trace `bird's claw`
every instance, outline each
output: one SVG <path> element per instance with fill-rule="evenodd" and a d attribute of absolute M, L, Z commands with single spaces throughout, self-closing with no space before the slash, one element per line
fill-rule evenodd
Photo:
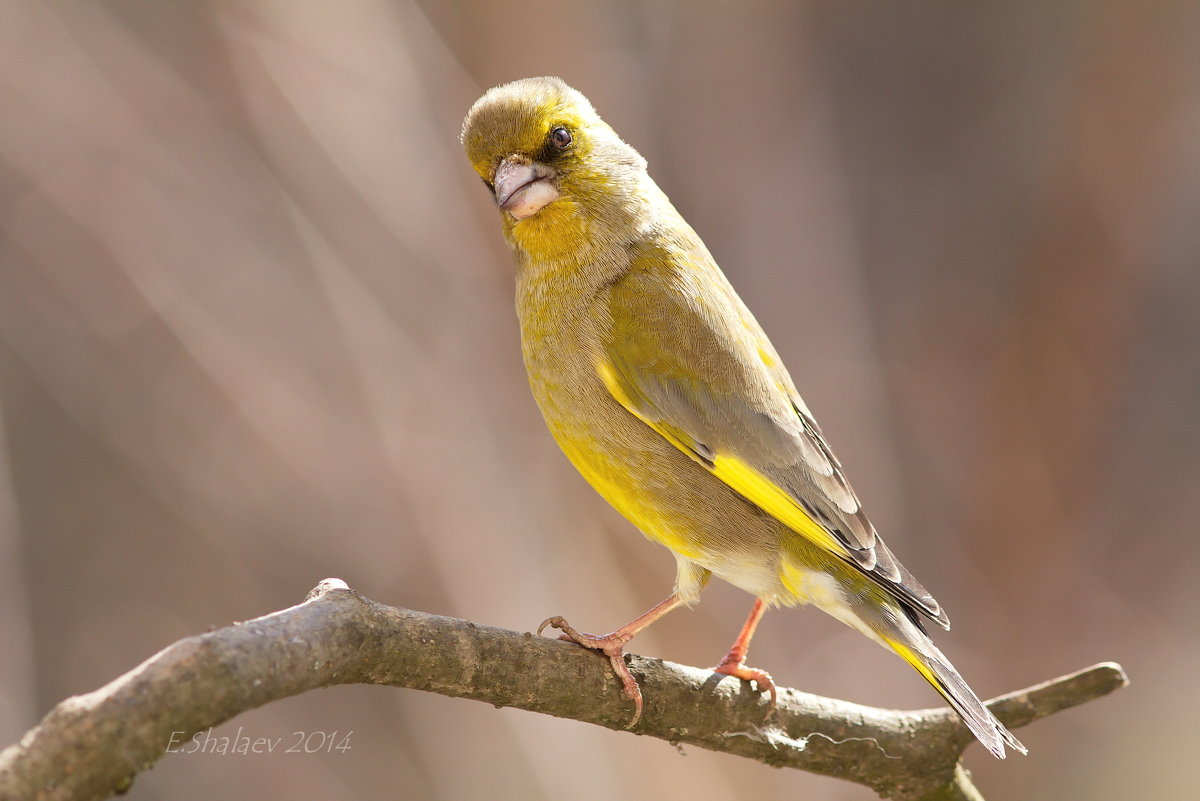
<path fill-rule="evenodd" d="M 631 729 L 639 722 L 643 712 L 643 697 L 639 686 L 624 659 L 624 646 L 628 641 L 629 637 L 616 632 L 600 636 L 580 632 L 570 626 L 562 616 L 552 616 L 541 623 L 537 630 L 539 636 L 546 627 L 558 629 L 561 633 L 557 639 L 575 643 L 589 649 L 599 651 L 608 657 L 613 671 L 621 682 L 623 695 L 634 703 L 635 711 L 633 718 L 624 728 Z"/>
<path fill-rule="evenodd" d="M 763 670 L 746 666 L 743 660 L 737 654 L 731 653 L 724 658 L 721 663 L 712 668 L 714 672 L 735 677 L 743 680 L 752 681 L 757 685 L 759 692 L 766 691 L 770 694 L 769 714 L 774 715 L 778 700 L 778 692 L 774 681 L 770 674 Z"/>

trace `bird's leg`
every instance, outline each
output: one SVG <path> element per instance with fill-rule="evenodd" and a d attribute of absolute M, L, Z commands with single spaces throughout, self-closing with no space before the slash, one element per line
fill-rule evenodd
<path fill-rule="evenodd" d="M 561 631 L 560 639 L 576 643 L 587 648 L 600 651 L 608 657 L 613 670 L 623 685 L 623 694 L 635 703 L 635 715 L 626 728 L 632 728 L 640 719 L 643 709 L 643 700 L 639 685 L 624 661 L 624 647 L 633 637 L 652 623 L 683 603 L 677 593 L 673 593 L 643 614 L 613 632 L 603 636 L 598 636 L 579 632 L 572 627 L 560 616 L 549 617 L 538 627 L 538 635 L 549 626 Z"/>
<path fill-rule="evenodd" d="M 774 709 L 777 702 L 777 689 L 771 676 L 763 670 L 746 666 L 745 662 L 750 641 L 766 608 L 762 598 L 756 598 L 754 605 L 741 630 L 728 652 L 718 665 L 713 668 L 714 672 L 732 676 L 745 680 L 751 680 L 756 683 L 760 691 L 767 690 L 771 698 L 771 708 Z"/>

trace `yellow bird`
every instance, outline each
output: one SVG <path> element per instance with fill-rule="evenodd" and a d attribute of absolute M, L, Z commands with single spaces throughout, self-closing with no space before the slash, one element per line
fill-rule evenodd
<path fill-rule="evenodd" d="M 580 633 L 558 617 L 545 621 L 576 643 L 606 653 L 636 709 L 631 727 L 642 715 L 642 694 L 623 659 L 624 644 L 653 621 L 680 605 L 692 605 L 713 574 L 757 598 L 742 631 L 715 671 L 755 682 L 775 699 L 776 689 L 768 673 L 744 664 L 749 641 L 766 606 L 812 604 L 901 656 L 947 700 L 987 749 L 1002 759 L 1006 746 L 1024 753 L 1026 748 L 990 713 L 925 633 L 922 618 L 948 629 L 948 619 L 934 598 L 896 559 L 874 529 L 776 351 L 699 238 L 648 174 L 645 160 L 601 119 L 587 99 L 558 78 L 524 79 L 492 89 L 476 102 L 463 122 L 462 139 L 468 158 L 498 203 L 504 233 L 517 263 L 517 301 L 523 355 L 534 397 L 556 442 L 592 486 L 650 539 L 669 547 L 677 561 L 673 594 L 633 621 L 604 637 Z"/>

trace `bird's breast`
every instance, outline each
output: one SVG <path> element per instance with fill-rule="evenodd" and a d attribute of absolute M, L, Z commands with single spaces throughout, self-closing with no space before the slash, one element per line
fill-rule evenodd
<path fill-rule="evenodd" d="M 772 596 L 780 587 L 778 576 L 779 524 L 744 499 L 618 403 L 605 386 L 600 373 L 611 324 L 597 292 L 563 291 L 561 287 L 519 287 L 518 300 L 523 354 L 533 395 L 555 440 L 571 462 L 598 493 L 650 538 L 756 595 Z"/>

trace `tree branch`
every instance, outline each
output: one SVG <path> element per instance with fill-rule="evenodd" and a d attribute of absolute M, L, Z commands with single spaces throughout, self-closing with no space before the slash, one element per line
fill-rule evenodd
<path fill-rule="evenodd" d="M 341 580 L 327 579 L 298 606 L 177 642 L 95 692 L 63 700 L 17 743 L 0 752 L 0 797 L 8 799 L 101 799 L 128 789 L 137 773 L 150 767 L 174 744 L 264 703 L 313 689 L 351 682 L 400 686 L 520 708 L 623 730 L 632 713 L 605 659 L 569 643 L 379 604 L 349 590 Z M 646 709 L 636 733 L 855 781 L 897 800 L 981 799 L 958 760 L 972 738 L 949 709 L 900 712 L 873 708 L 781 688 L 777 713 L 768 722 L 766 700 L 743 683 L 708 671 L 632 655 L 629 662 L 645 693 Z M 987 705 L 1008 726 L 1015 727 L 1124 687 L 1128 681 L 1118 664 L 1105 663 L 994 700 Z"/>

